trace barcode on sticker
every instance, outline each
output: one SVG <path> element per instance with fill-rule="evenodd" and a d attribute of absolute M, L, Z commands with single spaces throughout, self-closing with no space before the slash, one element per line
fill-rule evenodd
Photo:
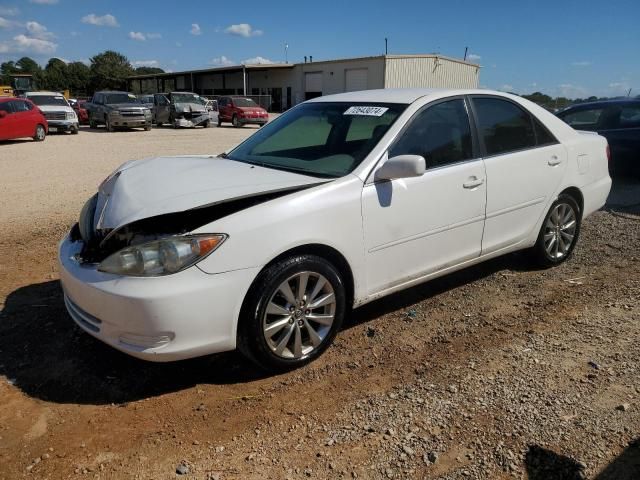
<path fill-rule="evenodd" d="M 367 106 L 352 106 L 345 111 L 343 115 L 353 115 L 374 116 L 379 117 L 383 115 L 388 109 L 387 107 Z"/>

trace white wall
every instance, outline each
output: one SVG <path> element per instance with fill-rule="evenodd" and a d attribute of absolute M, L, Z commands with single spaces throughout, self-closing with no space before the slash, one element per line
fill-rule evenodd
<path fill-rule="evenodd" d="M 480 67 L 478 66 L 442 57 L 432 56 L 415 57 L 407 56 L 400 56 L 396 57 L 390 56 L 386 60 L 385 88 L 478 88 Z"/>

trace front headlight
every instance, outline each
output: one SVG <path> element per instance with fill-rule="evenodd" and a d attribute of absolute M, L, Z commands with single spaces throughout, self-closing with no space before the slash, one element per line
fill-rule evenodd
<path fill-rule="evenodd" d="M 67 112 L 66 115 L 66 119 L 69 120 L 76 120 L 77 118 L 75 113 L 73 112 Z"/>
<path fill-rule="evenodd" d="M 193 235 L 169 237 L 135 246 L 125 248 L 113 254 L 104 260 L 98 267 L 99 271 L 120 275 L 145 277 L 169 275 L 185 269 L 199 262 L 218 248 L 228 237 L 224 234 Z"/>

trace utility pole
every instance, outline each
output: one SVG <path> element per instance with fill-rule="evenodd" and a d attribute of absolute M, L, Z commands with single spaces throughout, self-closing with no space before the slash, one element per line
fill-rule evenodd
<path fill-rule="evenodd" d="M 466 61 L 468 51 L 468 47 L 465 47 L 464 57 L 463 60 Z"/>
<path fill-rule="evenodd" d="M 388 55 L 388 39 L 389 38 L 385 37 L 385 55 Z"/>
<path fill-rule="evenodd" d="M 285 43 L 285 63 L 288 63 L 288 50 L 289 46 L 288 43 Z"/>

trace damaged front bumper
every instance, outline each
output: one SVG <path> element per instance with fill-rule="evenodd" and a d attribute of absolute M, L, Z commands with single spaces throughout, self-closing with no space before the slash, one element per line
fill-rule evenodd
<path fill-rule="evenodd" d="M 174 123 L 174 128 L 182 127 L 187 128 L 199 126 L 208 126 L 212 124 L 211 118 L 208 112 L 204 112 L 202 113 L 194 113 L 180 114 L 175 118 Z"/>
<path fill-rule="evenodd" d="M 217 274 L 206 274 L 196 266 L 172 275 L 145 278 L 121 276 L 99 272 L 96 264 L 81 263 L 80 256 L 84 243 L 67 236 L 59 244 L 59 269 L 67 310 L 75 322 L 86 332 L 117 349 L 138 358 L 158 362 L 173 361 L 235 349 L 237 321 L 244 296 L 257 273 L 257 268 L 238 270 Z"/>

